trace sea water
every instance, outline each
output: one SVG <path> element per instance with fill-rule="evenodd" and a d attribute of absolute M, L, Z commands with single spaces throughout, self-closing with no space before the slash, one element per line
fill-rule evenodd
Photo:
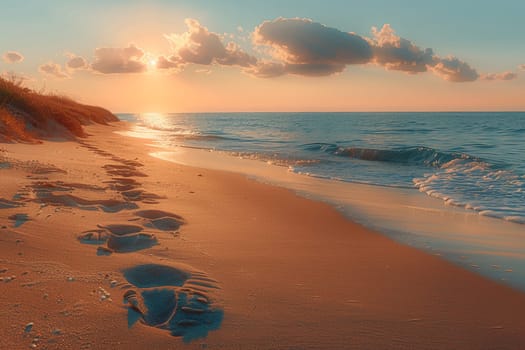
<path fill-rule="evenodd" d="M 371 223 L 372 228 L 390 232 L 398 240 L 424 248 L 430 246 L 452 260 L 470 259 L 468 265 L 478 267 L 479 261 L 470 258 L 483 255 L 483 263 L 492 268 L 482 269 L 484 273 L 499 280 L 510 280 L 513 285 L 525 290 L 525 116 L 524 112 L 415 113 L 269 113 L 121 114 L 120 119 L 135 121 L 133 133 L 150 137 L 167 150 L 179 147 L 219 151 L 235 157 L 260 161 L 311 177 L 341 184 L 366 184 L 408 195 L 418 193 L 432 199 L 428 207 L 443 206 L 454 207 L 480 217 L 488 217 L 508 224 L 491 226 L 491 220 L 478 225 L 492 228 L 475 239 L 471 238 L 477 232 L 468 232 L 469 239 L 460 239 L 467 235 L 459 225 L 452 231 L 441 234 L 434 228 L 420 229 L 420 225 L 399 225 L 399 217 L 394 223 L 384 216 L 380 225 L 377 217 L 367 218 L 367 214 L 350 207 L 350 202 L 327 195 L 331 190 L 325 189 L 326 200 L 362 223 Z M 323 197 L 323 191 L 314 191 L 318 197 Z M 509 272 L 494 274 L 494 269 Z"/>

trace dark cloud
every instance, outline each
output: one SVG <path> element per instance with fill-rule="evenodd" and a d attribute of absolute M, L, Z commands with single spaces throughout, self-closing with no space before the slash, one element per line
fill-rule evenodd
<path fill-rule="evenodd" d="M 324 76 L 342 72 L 347 65 L 374 63 L 384 67 L 388 70 L 395 70 L 413 74 L 426 72 L 430 70 L 443 79 L 453 82 L 465 82 L 477 80 L 480 76 L 477 71 L 467 63 L 453 56 L 444 58 L 434 54 L 433 48 L 421 48 L 409 40 L 396 35 L 391 26 L 387 23 L 380 29 L 372 28 L 372 38 L 362 37 L 354 33 L 345 32 L 314 22 L 310 19 L 290 18 L 278 18 L 272 21 L 265 21 L 255 29 L 253 34 L 254 44 L 268 47 L 274 62 L 260 62 L 255 66 L 245 70 L 248 74 L 266 78 L 276 77 L 286 74 L 294 74 L 306 76 Z M 490 78 L 505 80 L 514 79 L 514 74 L 504 75 L 486 75 Z"/>
<path fill-rule="evenodd" d="M 39 71 L 45 75 L 52 77 L 58 78 L 62 79 L 71 77 L 64 71 L 63 72 L 61 65 L 58 64 L 53 62 L 48 62 L 48 63 L 40 65 L 39 67 Z"/>
<path fill-rule="evenodd" d="M 90 68 L 89 67 L 88 63 L 83 57 L 79 56 L 70 56 L 70 57 L 66 64 L 66 67 L 73 70 L 84 69 Z"/>
<path fill-rule="evenodd" d="M 132 44 L 125 48 L 99 48 L 95 49 L 95 61 L 91 64 L 91 68 L 95 71 L 105 74 L 124 73 L 140 73 L 146 71 L 148 65 L 141 60 L 144 56 L 144 51 Z"/>
<path fill-rule="evenodd" d="M 272 78 L 281 76 L 287 74 L 291 74 L 314 77 L 326 76 L 343 71 L 347 67 L 343 64 L 326 64 L 322 63 L 300 64 L 281 63 L 271 62 L 264 62 L 260 61 L 257 65 L 245 70 L 246 73 L 261 78 Z"/>
<path fill-rule="evenodd" d="M 369 62 L 372 57 L 372 49 L 367 40 L 357 34 L 344 32 L 337 29 L 328 27 L 308 19 L 292 18 L 279 18 L 272 21 L 265 21 L 255 29 L 253 36 L 255 44 L 269 47 L 273 58 L 283 63 L 285 73 L 312 76 L 328 75 L 340 72 L 349 64 L 363 64 Z M 258 66 L 265 71 L 260 73 L 256 70 L 252 70 L 252 74 L 259 76 L 271 76 L 266 72 L 279 70 L 275 63 L 271 66 L 266 63 Z"/>
<path fill-rule="evenodd" d="M 469 82 L 477 80 L 479 76 L 478 72 L 467 63 L 452 56 L 444 58 L 437 58 L 435 64 L 431 68 L 434 73 L 439 76 L 445 80 L 453 82 Z"/>
<path fill-rule="evenodd" d="M 514 72 L 513 72 L 505 71 L 507 72 L 497 73 L 491 73 L 482 75 L 480 79 L 488 81 L 500 80 L 504 81 L 513 80 L 517 78 L 518 74 Z"/>
<path fill-rule="evenodd" d="M 371 40 L 374 56 L 373 61 L 389 70 L 397 70 L 415 74 L 427 71 L 427 67 L 434 64 L 434 57 L 433 50 L 429 48 L 423 49 L 420 48 L 408 40 L 397 36 L 389 24 L 385 24 L 380 30 L 374 27 L 372 29 L 373 39 Z"/>
<path fill-rule="evenodd" d="M 195 19 L 186 19 L 186 24 L 189 30 L 181 34 L 171 34 L 165 36 L 171 44 L 175 54 L 167 61 L 179 64 L 186 64 L 190 63 L 204 65 L 216 64 L 229 66 L 234 65 L 245 67 L 249 67 L 257 63 L 257 59 L 240 49 L 235 43 L 230 42 L 225 46 L 217 33 L 210 32 L 207 28 L 203 26 Z"/>
<path fill-rule="evenodd" d="M 20 62 L 24 60 L 24 56 L 18 52 L 14 51 L 7 51 L 2 57 L 5 62 L 8 63 L 16 63 Z"/>

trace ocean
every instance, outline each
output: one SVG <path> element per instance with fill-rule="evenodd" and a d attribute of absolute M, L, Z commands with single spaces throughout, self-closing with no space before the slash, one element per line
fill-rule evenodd
<path fill-rule="evenodd" d="M 516 240 L 525 245 L 525 112 L 445 112 L 356 113 L 220 113 L 120 114 L 121 119 L 134 122 L 133 134 L 152 138 L 166 150 L 181 148 L 208 150 L 244 159 L 256 160 L 278 167 L 284 167 L 290 172 L 341 184 L 364 184 L 387 190 L 408 193 L 418 192 L 432 199 L 432 206 L 443 206 L 512 224 L 500 227 L 505 231 L 512 231 L 512 244 L 501 234 L 508 247 L 489 254 L 483 253 L 483 263 L 490 264 L 491 268 L 480 270 L 494 278 L 494 265 L 514 274 L 495 274 L 500 281 L 525 277 L 525 257 L 522 250 L 514 250 Z M 465 232 L 449 233 L 445 239 L 435 232 L 431 236 L 417 232 L 399 234 L 395 239 L 424 248 L 429 246 L 452 260 L 460 263 L 493 248 L 494 240 L 500 233 L 498 227 L 483 244 L 457 239 Z M 324 200 L 363 223 L 376 223 L 376 219 L 356 218 L 356 211 L 346 211 L 345 203 L 330 200 L 328 194 Z M 373 229 L 387 230 L 396 225 L 386 220 L 383 225 L 371 225 Z M 525 290 L 525 283 L 515 281 L 511 283 Z M 394 232 L 407 231 L 406 225 L 400 225 Z M 420 226 L 411 225 L 408 231 L 418 231 Z M 467 264 L 479 267 L 479 260 Z M 423 240 L 413 239 L 419 235 Z M 523 276 L 518 272 L 523 268 Z"/>

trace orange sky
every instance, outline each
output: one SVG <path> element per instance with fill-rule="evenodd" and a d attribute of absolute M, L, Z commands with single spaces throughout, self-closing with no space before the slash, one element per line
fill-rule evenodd
<path fill-rule="evenodd" d="M 153 72 L 135 75 L 94 76 L 86 72 L 80 73 L 73 79 L 46 81 L 46 89 L 57 92 L 66 91 L 67 95 L 84 102 L 104 106 L 116 112 L 201 112 L 224 111 L 407 111 L 433 110 L 440 111 L 475 110 L 525 110 L 525 103 L 522 93 L 525 89 L 521 80 L 498 82 L 480 82 L 456 84 L 441 80 L 432 75 L 410 75 L 398 72 L 386 72 L 380 67 L 355 67 L 335 76 L 315 78 L 295 76 L 286 76 L 273 79 L 259 79 L 240 73 L 236 68 L 212 68 L 210 73 L 187 72 L 176 74 Z"/>

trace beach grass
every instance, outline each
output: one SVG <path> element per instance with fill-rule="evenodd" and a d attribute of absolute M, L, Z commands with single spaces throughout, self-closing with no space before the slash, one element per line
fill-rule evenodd
<path fill-rule="evenodd" d="M 82 104 L 73 100 L 68 97 L 55 94 L 40 92 L 24 87 L 22 80 L 13 77 L 5 79 L 0 77 L 0 140 L 8 141 L 37 142 L 42 138 L 73 138 L 86 136 L 83 126 L 94 123 L 103 124 L 119 120 L 111 112 L 101 107 Z"/>

